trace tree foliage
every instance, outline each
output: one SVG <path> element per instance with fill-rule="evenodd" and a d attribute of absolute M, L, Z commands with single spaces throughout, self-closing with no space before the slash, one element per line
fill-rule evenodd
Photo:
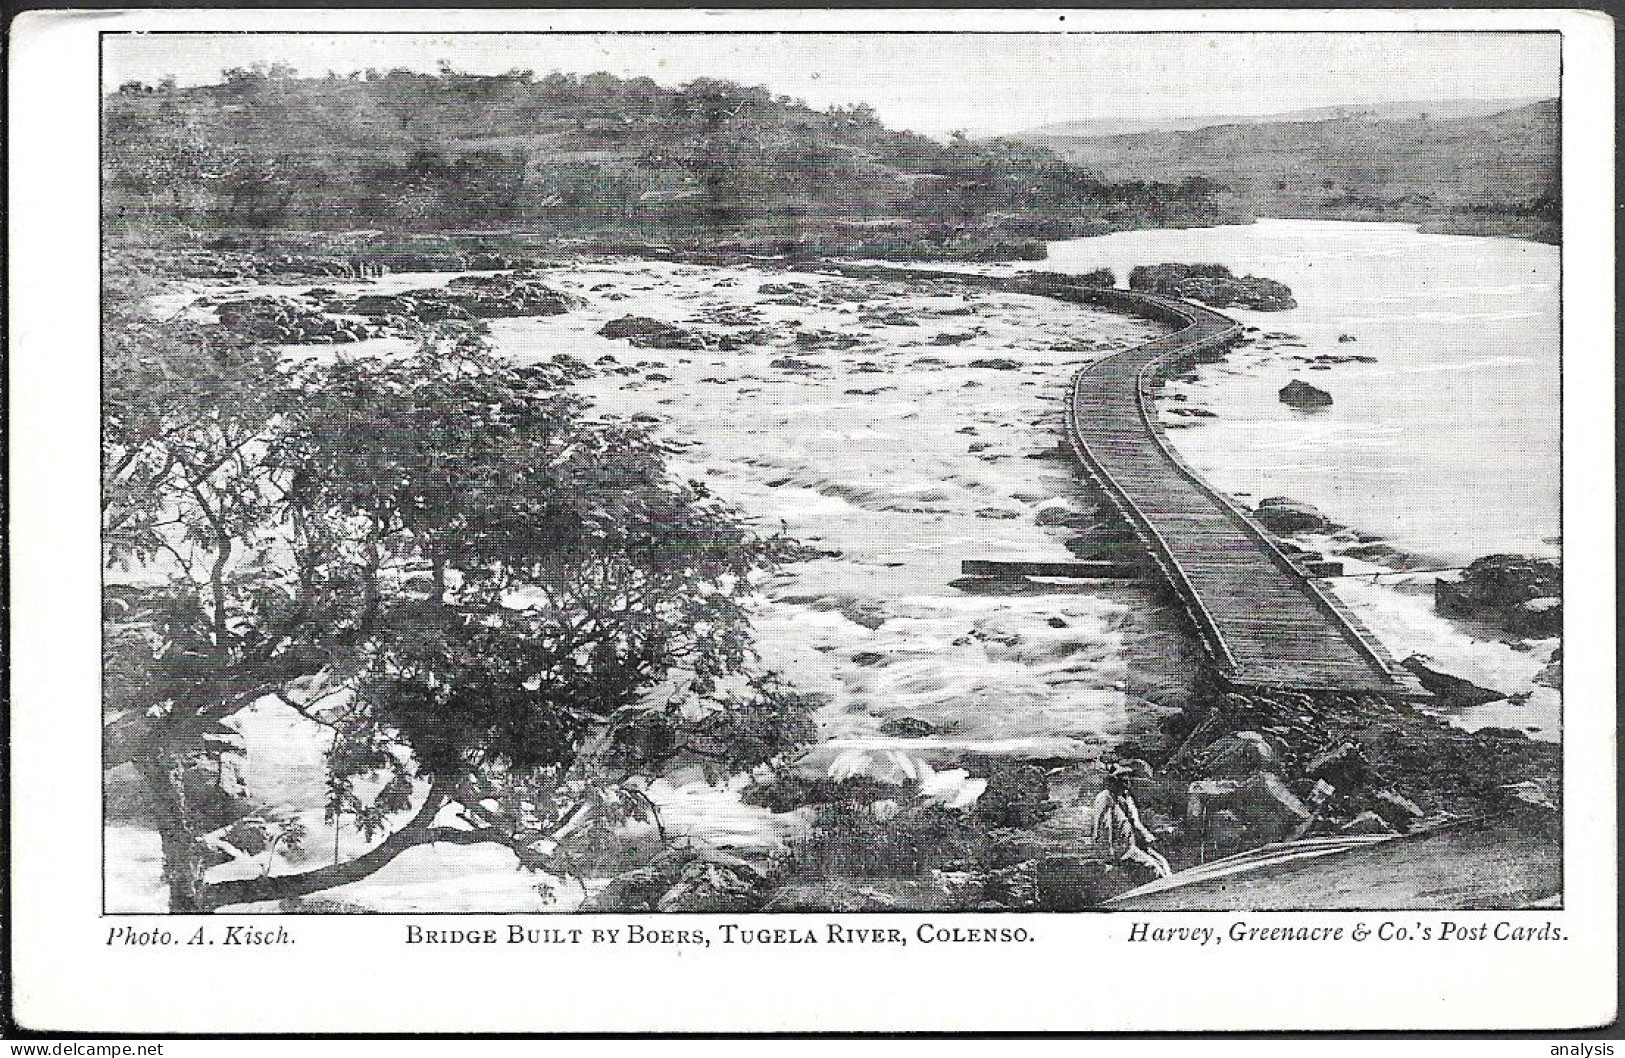
<path fill-rule="evenodd" d="M 1117 214 L 1192 219 L 1214 216 L 1216 184 L 1105 181 L 1043 148 L 1001 141 L 981 143 L 960 136 L 947 143 L 885 126 L 867 105 L 818 110 L 764 88 L 704 77 L 671 89 L 644 78 L 514 71 L 489 77 L 458 72 L 447 65 L 434 75 L 399 69 L 353 78 L 299 77 L 286 67 L 228 69 L 223 84 L 110 97 L 105 115 L 108 202 L 115 209 L 219 227 L 329 228 L 397 222 L 414 232 L 479 229 L 681 236 L 890 217 L 937 225 L 978 223 L 1001 211 L 1038 212 L 1058 229 Z"/>
<path fill-rule="evenodd" d="M 528 867 L 568 874 L 581 848 L 608 840 L 624 821 L 654 815 L 646 784 L 673 762 L 701 763 L 717 777 L 768 762 L 811 735 L 803 702 L 753 665 L 748 606 L 759 579 L 795 552 L 785 539 L 761 536 L 700 483 L 674 480 L 660 445 L 639 427 L 598 417 L 549 371 L 520 369 L 495 356 L 473 328 L 445 329 L 412 355 L 290 362 L 208 327 L 146 317 L 140 280 L 116 274 L 108 302 L 104 506 L 108 574 L 106 647 L 108 763 L 135 762 L 159 801 L 172 906 L 179 910 L 303 894 L 362 877 L 405 849 L 427 841 L 503 843 Z M 361 858 L 300 874 L 207 883 L 206 839 L 245 813 L 221 792 L 226 757 L 245 751 L 227 718 L 270 695 L 332 729 L 326 819 L 349 821 L 379 845 Z"/>

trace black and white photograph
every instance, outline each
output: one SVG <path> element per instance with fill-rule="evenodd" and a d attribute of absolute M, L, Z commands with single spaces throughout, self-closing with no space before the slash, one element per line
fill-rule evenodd
<path fill-rule="evenodd" d="M 1612 754 L 1611 660 L 1593 653 L 1591 694 L 1566 698 L 1565 527 L 1574 487 L 1564 391 L 1613 378 L 1606 326 L 1576 351 L 1564 283 L 1614 263 L 1573 259 L 1564 163 L 1568 28 L 1204 29 L 1012 23 L 899 19 L 896 26 L 608 18 L 496 30 L 453 14 L 429 27 L 308 28 L 96 30 L 95 262 L 100 528 L 100 654 L 99 802 L 97 944 L 290 943 L 310 917 L 388 928 L 369 960 L 492 936 L 535 946 L 617 923 L 673 946 L 892 943 L 923 959 L 1037 945 L 1063 918 L 1103 922 L 1114 943 L 1315 941 L 1301 912 L 1356 912 L 1402 939 L 1559 952 L 1572 895 L 1613 880 L 1574 872 L 1575 848 L 1611 855 L 1613 834 L 1575 830 L 1566 785 L 1612 812 L 1612 769 L 1573 770 L 1575 711 Z M 1595 607 L 1582 623 L 1607 643 L 1614 616 Z"/>
<path fill-rule="evenodd" d="M 1418 908 L 1560 906 L 1562 629 L 1559 445 L 1559 126 L 1556 34 L 1035 37 L 111 35 L 103 39 L 106 906 L 112 911 L 771 911 Z M 1095 111 L 1150 67 L 1181 67 L 1189 80 L 1134 107 Z"/>

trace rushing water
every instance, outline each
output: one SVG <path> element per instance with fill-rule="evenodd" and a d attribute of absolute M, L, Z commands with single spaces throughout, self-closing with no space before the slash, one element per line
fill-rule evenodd
<path fill-rule="evenodd" d="M 1284 282 L 1293 289 L 1299 308 L 1277 313 L 1225 310 L 1248 326 L 1296 336 L 1303 346 L 1240 351 L 1224 363 L 1202 366 L 1194 384 L 1169 388 L 1217 414 L 1215 418 L 1188 418 L 1174 437 L 1182 453 L 1216 484 L 1245 498 L 1284 495 L 1312 503 L 1338 522 L 1384 537 L 1402 550 L 1453 565 L 1494 551 L 1554 555 L 1558 550 L 1560 459 L 1559 249 L 1514 239 L 1421 234 L 1408 225 L 1276 220 L 1207 229 L 1138 231 L 1054 244 L 1046 267 L 1074 273 L 1110 266 L 1123 281 L 1132 266 L 1168 262 L 1212 262 Z M 1322 411 L 1298 411 L 1278 401 L 1279 388 L 1296 377 L 1331 393 L 1335 403 Z M 1373 356 L 1375 361 L 1311 366 L 1308 357 Z"/>

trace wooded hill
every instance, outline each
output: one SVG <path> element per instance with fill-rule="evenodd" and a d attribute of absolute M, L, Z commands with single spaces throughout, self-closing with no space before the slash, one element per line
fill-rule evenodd
<path fill-rule="evenodd" d="M 1441 104 L 1442 116 L 1421 111 L 1399 117 L 1360 115 L 1327 119 L 1224 124 L 1195 129 L 1108 136 L 1073 137 L 1039 130 L 1022 136 L 1113 182 L 1155 178 L 1175 181 L 1200 175 L 1225 186 L 1224 202 L 1236 210 L 1259 216 L 1420 222 L 1424 229 L 1473 234 L 1511 234 L 1556 242 L 1560 232 L 1560 116 L 1558 100 L 1548 100 L 1489 114 L 1456 114 Z"/>
<path fill-rule="evenodd" d="M 947 141 L 887 129 L 867 106 L 818 110 L 765 89 L 702 79 L 677 88 L 607 74 L 534 76 L 529 70 L 494 76 L 371 70 L 350 77 L 302 78 L 286 67 L 226 70 L 221 84 L 189 88 L 128 82 L 104 101 L 105 204 L 111 228 L 151 231 L 181 225 L 212 233 L 376 228 L 411 233 L 469 231 L 715 243 L 732 239 L 902 239 L 1053 238 L 1137 227 L 1213 223 L 1222 218 L 1211 183 L 1195 175 L 1174 183 L 1144 176 L 1109 184 L 1042 147 L 1007 142 Z"/>

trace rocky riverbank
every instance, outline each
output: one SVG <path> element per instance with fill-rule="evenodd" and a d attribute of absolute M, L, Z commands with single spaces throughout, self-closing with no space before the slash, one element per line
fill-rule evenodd
<path fill-rule="evenodd" d="M 810 811 L 809 828 L 777 856 L 753 861 L 698 845 L 663 852 L 653 863 L 616 877 L 594 902 L 599 909 L 842 912 L 896 910 L 1076 910 L 1093 907 L 1152 878 L 1149 872 L 1093 850 L 1088 804 L 1101 783 L 1094 768 L 971 758 L 949 772 L 808 781 L 787 775 L 750 789 L 745 797 L 778 811 Z M 1491 729 L 1469 734 L 1402 702 L 1372 696 L 1234 693 L 1211 687 L 1145 739 L 1121 743 L 1113 756 L 1149 764 L 1131 784 L 1142 818 L 1176 871 L 1274 841 L 1309 837 L 1416 833 L 1451 821 L 1494 816 L 1518 821 L 1528 842 L 1550 842 L 1562 803 L 1560 750 L 1517 732 Z"/>

